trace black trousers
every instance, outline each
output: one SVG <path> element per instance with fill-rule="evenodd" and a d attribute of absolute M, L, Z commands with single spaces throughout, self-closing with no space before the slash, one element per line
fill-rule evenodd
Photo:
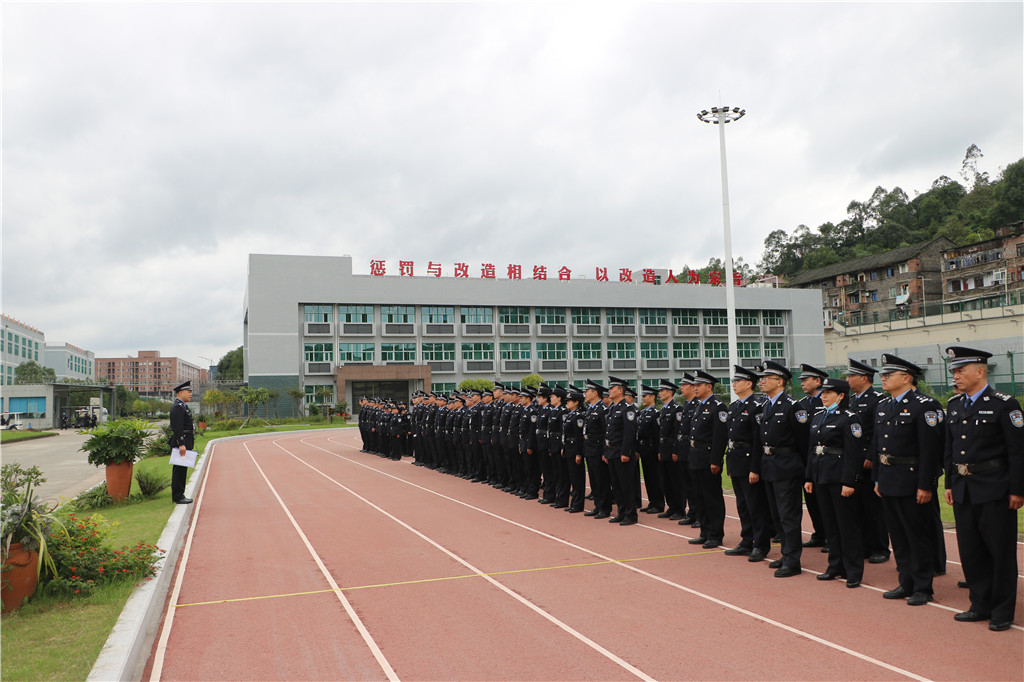
<path fill-rule="evenodd" d="M 671 461 L 671 455 L 667 455 L 667 459 L 659 459 L 658 465 L 661 472 L 661 478 L 664 488 L 666 510 L 674 513 L 685 514 L 686 508 L 686 493 L 680 471 L 680 463 Z"/>
<path fill-rule="evenodd" d="M 527 444 L 524 439 L 521 443 L 521 453 L 524 459 L 526 490 L 530 495 L 538 494 L 541 483 L 541 476 L 540 463 L 538 459 L 536 451 L 531 455 L 528 451 Z"/>
<path fill-rule="evenodd" d="M 841 496 L 842 485 L 837 483 L 832 484 L 814 484 L 814 495 L 818 499 L 829 543 L 828 568 L 830 572 L 845 575 L 848 580 L 861 580 L 863 576 L 864 554 L 860 505 L 856 499 L 858 493 L 846 498 Z"/>
<path fill-rule="evenodd" d="M 590 482 L 590 486 L 594 503 L 594 508 L 600 512 L 611 513 L 612 502 L 609 467 L 605 464 L 600 456 L 586 456 L 585 460 Z"/>
<path fill-rule="evenodd" d="M 584 463 L 576 464 L 575 457 L 564 458 L 567 471 L 570 491 L 569 508 L 583 510 L 586 493 L 586 467 Z"/>
<path fill-rule="evenodd" d="M 686 461 L 680 459 L 679 466 L 679 476 L 687 499 L 689 515 L 696 519 L 702 518 L 704 511 L 704 501 L 701 487 L 698 482 L 694 480 L 692 470 L 690 470 Z"/>
<path fill-rule="evenodd" d="M 725 505 L 723 496 L 721 474 L 713 474 L 708 467 L 699 469 L 689 469 L 690 477 L 700 489 L 703 506 L 699 519 L 701 523 L 700 536 L 713 541 L 722 541 L 724 537 Z"/>
<path fill-rule="evenodd" d="M 751 549 L 758 548 L 767 552 L 770 548 L 771 536 L 769 532 L 770 522 L 770 514 L 764 483 L 750 484 L 748 475 L 738 475 L 731 477 L 736 498 L 737 509 L 741 524 L 741 537 L 740 546 Z"/>
<path fill-rule="evenodd" d="M 899 576 L 900 585 L 908 592 L 924 592 L 931 595 L 933 591 L 932 583 L 935 565 L 935 532 L 933 516 L 934 512 L 931 504 L 918 504 L 915 495 L 907 496 L 886 496 L 882 498 Z"/>
<path fill-rule="evenodd" d="M 890 554 L 888 533 L 882 501 L 874 492 L 874 487 L 869 470 L 865 470 L 861 475 L 861 480 L 856 484 L 857 491 L 853 497 L 859 502 L 862 522 L 862 540 L 866 557 L 872 554 L 883 554 L 887 556 Z"/>
<path fill-rule="evenodd" d="M 630 458 L 629 462 L 622 462 L 618 455 L 609 459 L 609 463 L 613 477 L 613 488 L 617 509 L 617 515 L 625 519 L 637 520 L 637 512 L 636 497 L 634 493 L 634 482 L 638 463 L 636 457 Z"/>
<path fill-rule="evenodd" d="M 767 482 L 768 499 L 776 532 L 781 534 L 782 542 L 781 546 L 783 566 L 800 568 L 802 552 L 802 541 L 801 526 L 803 511 L 802 497 L 803 485 L 802 477 L 790 478 Z"/>
<path fill-rule="evenodd" d="M 1009 509 L 1007 499 L 974 504 L 967 497 L 964 504 L 954 503 L 958 546 L 965 577 L 970 590 L 971 609 L 979 613 L 991 615 L 993 621 L 1012 621 L 1015 613 L 1018 568 L 1016 538 L 1016 511 Z"/>
<path fill-rule="evenodd" d="M 551 455 L 548 447 L 546 446 L 538 446 L 534 456 L 537 458 L 542 478 L 540 487 L 543 487 L 543 498 L 553 501 L 556 493 L 557 481 L 557 474 L 555 468 L 555 460 Z"/>
<path fill-rule="evenodd" d="M 665 496 L 661 468 L 659 464 L 657 450 L 653 448 L 643 448 L 640 452 L 643 479 L 648 501 L 648 506 L 663 509 L 665 504 Z"/>
<path fill-rule="evenodd" d="M 569 506 L 571 483 L 570 478 L 569 459 L 562 457 L 560 451 L 557 455 L 552 457 L 557 483 L 554 489 L 553 501 L 560 506 Z"/>
<path fill-rule="evenodd" d="M 173 502 L 184 498 L 188 467 L 175 465 L 172 468 L 171 493 Z"/>
<path fill-rule="evenodd" d="M 930 504 L 932 508 L 933 529 L 936 537 L 934 546 L 935 550 L 934 559 L 934 569 L 937 574 L 944 574 L 946 570 L 947 553 L 946 553 L 944 529 L 942 524 L 940 502 L 937 481 L 935 486 L 932 490 L 932 499 Z"/>

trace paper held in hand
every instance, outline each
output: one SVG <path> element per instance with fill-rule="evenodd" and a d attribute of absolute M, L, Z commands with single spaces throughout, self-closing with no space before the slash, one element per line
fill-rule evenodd
<path fill-rule="evenodd" d="M 170 452 L 170 464 L 174 465 L 190 467 L 190 468 L 195 467 L 198 454 L 198 452 L 193 450 L 186 450 L 185 455 L 182 456 L 179 449 L 175 448 Z"/>

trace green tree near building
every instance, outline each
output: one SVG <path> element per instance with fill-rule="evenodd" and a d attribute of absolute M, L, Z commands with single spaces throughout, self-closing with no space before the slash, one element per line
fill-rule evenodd
<path fill-rule="evenodd" d="M 54 369 L 40 365 L 36 362 L 31 360 L 22 363 L 15 368 L 15 384 L 39 384 L 56 382 L 56 373 Z"/>
<path fill-rule="evenodd" d="M 216 366 L 217 370 L 217 378 L 220 380 L 242 380 L 244 377 L 244 363 L 243 346 L 240 346 L 236 349 L 228 352 L 219 360 Z"/>
<path fill-rule="evenodd" d="M 537 374 L 532 374 L 524 377 L 521 381 L 521 386 L 528 387 L 528 388 L 535 389 L 544 381 L 542 376 Z"/>
<path fill-rule="evenodd" d="M 466 379 L 458 384 L 458 390 L 477 390 L 481 391 L 488 390 L 493 390 L 494 386 L 493 382 L 491 380 L 483 379 Z"/>
<path fill-rule="evenodd" d="M 299 415 L 297 414 L 299 407 L 303 404 L 304 396 L 304 392 L 299 388 L 291 388 L 286 391 L 286 393 L 292 400 L 293 414 L 293 418 L 297 418 Z"/>

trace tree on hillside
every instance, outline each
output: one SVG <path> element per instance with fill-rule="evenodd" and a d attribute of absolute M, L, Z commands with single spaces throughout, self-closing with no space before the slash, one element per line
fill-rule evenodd
<path fill-rule="evenodd" d="M 15 369 L 15 384 L 38 384 L 56 382 L 56 373 L 54 369 L 40 365 L 36 361 L 29 360 L 18 365 Z"/>
<path fill-rule="evenodd" d="M 243 346 L 240 346 L 236 349 L 228 352 L 217 362 L 217 378 L 223 380 L 241 380 L 244 378 L 243 351 Z"/>

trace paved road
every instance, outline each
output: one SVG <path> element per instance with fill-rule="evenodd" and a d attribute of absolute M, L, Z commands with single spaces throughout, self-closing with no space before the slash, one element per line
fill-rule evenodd
<path fill-rule="evenodd" d="M 38 491 L 43 498 L 55 502 L 65 498 L 71 498 L 105 479 L 104 469 L 88 463 L 86 453 L 79 449 L 87 437 L 69 429 L 64 431 L 57 431 L 58 436 L 5 444 L 2 449 L 2 462 L 7 463 L 19 463 L 26 467 L 38 466 L 48 480 L 39 487 Z"/>

